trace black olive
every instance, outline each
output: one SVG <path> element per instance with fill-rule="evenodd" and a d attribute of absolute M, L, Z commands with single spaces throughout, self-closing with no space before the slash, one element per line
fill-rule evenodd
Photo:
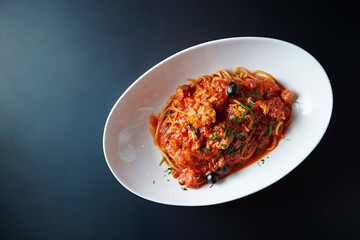
<path fill-rule="evenodd" d="M 227 85 L 226 90 L 226 94 L 230 97 L 237 97 L 240 93 L 240 88 L 238 84 L 236 82 L 232 81 Z"/>
<path fill-rule="evenodd" d="M 226 164 L 222 167 L 221 167 L 217 165 L 217 166 L 215 170 L 215 172 L 219 174 L 226 175 L 230 170 L 230 166 L 227 164 Z"/>
<path fill-rule="evenodd" d="M 230 166 L 227 164 L 226 163 L 223 167 L 222 172 L 223 175 L 227 174 L 227 172 L 228 174 L 230 170 Z"/>
<path fill-rule="evenodd" d="M 209 183 L 214 184 L 218 181 L 219 177 L 218 174 L 217 174 L 213 172 L 210 172 L 206 174 L 206 178 Z"/>

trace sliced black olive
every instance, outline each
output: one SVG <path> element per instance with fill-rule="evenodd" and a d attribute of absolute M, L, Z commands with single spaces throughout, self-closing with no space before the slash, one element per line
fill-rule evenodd
<path fill-rule="evenodd" d="M 221 170 L 220 166 L 217 166 L 216 170 L 215 168 L 215 172 L 220 172 Z"/>
<path fill-rule="evenodd" d="M 218 174 L 217 174 L 214 172 L 210 172 L 206 174 L 206 178 L 209 183 L 214 184 L 219 180 L 219 178 Z"/>
<path fill-rule="evenodd" d="M 223 167 L 222 172 L 223 175 L 227 174 L 227 172 L 228 174 L 230 170 L 230 166 L 227 164 L 226 163 Z"/>
<path fill-rule="evenodd" d="M 238 84 L 236 82 L 232 81 L 227 85 L 226 90 L 226 94 L 230 97 L 237 97 L 240 93 L 240 88 Z"/>

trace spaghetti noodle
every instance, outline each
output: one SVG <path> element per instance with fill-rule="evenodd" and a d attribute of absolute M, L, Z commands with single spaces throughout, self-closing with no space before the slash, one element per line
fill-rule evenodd
<path fill-rule="evenodd" d="M 161 111 L 158 115 L 152 115 L 150 119 L 154 141 L 163 156 L 160 166 L 164 161 L 172 171 L 173 177 L 178 179 L 180 184 L 190 188 L 197 188 L 208 182 L 213 183 L 257 161 L 277 146 L 279 141 L 285 136 L 285 132 L 291 122 L 292 101 L 293 93 L 279 84 L 275 78 L 266 72 L 258 70 L 251 72 L 241 67 L 236 67 L 232 73 L 224 70 L 218 71 L 210 75 L 201 76 L 197 80 L 187 79 L 191 83 L 177 87 L 175 95 L 171 96 Z"/>

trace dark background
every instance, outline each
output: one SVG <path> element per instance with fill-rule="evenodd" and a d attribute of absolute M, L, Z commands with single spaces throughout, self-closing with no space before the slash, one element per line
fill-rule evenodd
<path fill-rule="evenodd" d="M 359 55 L 359 23 L 359 1 L 329 1 L 322 3 L 315 1 L 229 1 L 49 1 L 0 1 L 0 239 L 214 239 L 235 237 L 239 239 L 360 239 L 359 229 L 360 217 L 358 137 L 359 109 L 355 85 L 358 81 Z M 152 66 L 171 55 L 190 46 L 216 39 L 242 36 L 260 36 L 276 38 L 294 43 L 311 53 L 322 65 L 330 78 L 334 96 L 334 109 L 329 127 L 322 141 L 305 161 L 292 172 L 275 184 L 255 194 L 225 204 L 203 207 L 178 207 L 162 205 L 142 199 L 127 191 L 113 176 L 107 166 L 102 152 L 102 134 L 107 115 L 115 102 L 131 83 Z"/>

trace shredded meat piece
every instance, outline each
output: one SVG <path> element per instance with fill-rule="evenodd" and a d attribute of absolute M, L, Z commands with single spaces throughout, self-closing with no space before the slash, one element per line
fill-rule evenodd
<path fill-rule="evenodd" d="M 180 101 L 182 101 L 186 96 L 190 96 L 191 92 L 191 90 L 190 86 L 186 85 L 181 85 L 183 86 L 179 86 L 176 90 L 176 98 Z"/>
<path fill-rule="evenodd" d="M 215 123 L 216 121 L 216 112 L 213 108 L 210 102 L 196 102 L 194 106 L 189 110 L 188 117 L 191 124 L 196 128 L 206 125 L 211 125 Z"/>
<path fill-rule="evenodd" d="M 264 115 L 267 115 L 273 118 L 284 119 L 285 119 L 284 106 L 284 104 L 279 97 L 277 97 L 270 100 L 262 101 L 261 100 L 256 102 L 262 110 Z"/>
<path fill-rule="evenodd" d="M 258 103 L 260 108 L 262 109 L 264 115 L 266 116 L 268 114 L 269 110 L 269 108 L 265 102 L 266 101 L 258 101 L 255 103 Z"/>
<path fill-rule="evenodd" d="M 244 111 L 246 114 L 247 110 L 241 106 L 237 104 L 229 104 L 228 112 L 229 112 L 234 115 L 239 119 L 243 118 L 244 117 L 243 115 Z"/>
<path fill-rule="evenodd" d="M 281 94 L 281 98 L 287 103 L 291 104 L 292 103 L 292 99 L 294 95 L 290 90 L 286 89 L 285 89 L 283 90 L 282 90 Z"/>

